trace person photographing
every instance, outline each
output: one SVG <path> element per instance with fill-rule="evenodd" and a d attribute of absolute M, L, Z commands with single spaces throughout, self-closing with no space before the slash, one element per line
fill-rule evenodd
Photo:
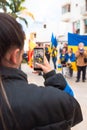
<path fill-rule="evenodd" d="M 77 70 L 77 78 L 76 82 L 79 82 L 80 81 L 81 73 L 82 71 L 82 82 L 85 82 L 86 76 L 86 67 L 87 63 L 84 62 L 84 58 L 87 57 L 87 52 L 84 48 L 84 43 L 79 43 L 77 52 L 75 54 L 76 58 Z"/>

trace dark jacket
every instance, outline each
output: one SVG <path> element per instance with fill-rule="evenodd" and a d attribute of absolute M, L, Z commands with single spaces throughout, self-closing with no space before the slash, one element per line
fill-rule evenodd
<path fill-rule="evenodd" d="M 11 104 L 12 112 L 11 109 L 9 110 L 8 106 L 5 102 L 0 93 L 0 102 L 3 113 L 4 119 L 4 121 L 8 128 L 8 130 L 70 130 L 71 127 L 77 124 L 82 121 L 82 115 L 81 110 L 79 104 L 75 99 L 73 96 L 71 96 L 65 92 L 63 90 L 67 84 L 66 80 L 65 80 L 61 74 L 55 74 L 55 71 L 52 71 L 45 75 L 44 74 L 45 81 L 44 83 L 46 87 L 38 87 L 37 85 L 33 84 L 28 84 L 26 74 L 25 74 L 20 70 L 15 69 L 11 68 L 0 67 L 0 74 L 2 78 L 3 84 L 6 91 L 7 96 L 10 104 Z M 3 130 L 1 119 L 0 121 L 0 130 Z"/>

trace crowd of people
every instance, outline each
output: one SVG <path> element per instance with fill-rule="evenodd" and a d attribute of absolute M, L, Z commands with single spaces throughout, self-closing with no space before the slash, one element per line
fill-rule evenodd
<path fill-rule="evenodd" d="M 53 47 L 50 53 L 49 50 L 50 49 L 47 49 L 47 44 L 46 46 L 46 50 L 47 50 L 49 51 L 46 54 L 46 56 L 48 60 L 49 61 L 50 58 L 48 59 L 49 58 L 47 57 L 52 57 L 52 61 L 54 66 L 55 71 L 58 67 L 59 64 L 59 68 L 61 65 L 61 71 L 62 73 L 65 77 L 70 76 L 68 77 L 73 77 L 73 72 L 76 71 L 77 71 L 77 77 L 76 82 L 79 82 L 81 77 L 82 77 L 82 81 L 85 82 L 86 78 L 86 74 L 87 60 L 87 51 L 84 46 L 84 43 L 81 42 L 80 44 L 79 42 L 76 52 L 73 51 L 73 48 L 68 47 L 68 44 L 66 43 L 63 44 L 61 48 L 58 49 L 58 47 Z M 58 51 L 59 49 L 59 53 Z"/>
<path fill-rule="evenodd" d="M 87 60 L 87 50 L 85 48 L 84 43 L 80 42 L 82 43 L 78 43 L 77 50 L 73 50 L 73 48 L 69 47 L 68 48 L 68 43 L 62 43 L 60 47 L 58 45 L 57 47 L 53 46 L 52 46 L 48 43 L 43 44 L 41 43 L 37 43 L 36 46 L 43 47 L 45 51 L 45 55 L 49 63 L 50 63 L 51 60 L 53 64 L 53 68 L 56 70 L 58 70 L 58 68 L 61 68 L 61 72 L 64 76 L 65 77 L 73 77 L 73 72 L 75 71 L 77 72 L 76 81 L 77 82 L 79 82 L 82 76 L 82 82 L 85 82 L 86 80 L 86 76 Z M 41 71 L 36 72 L 34 73 L 39 73 L 37 74 L 42 76 L 43 75 Z"/>

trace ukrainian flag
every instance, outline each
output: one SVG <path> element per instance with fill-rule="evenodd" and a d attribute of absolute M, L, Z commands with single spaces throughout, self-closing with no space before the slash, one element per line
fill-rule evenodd
<path fill-rule="evenodd" d="M 73 52 L 75 53 L 78 49 L 78 45 L 80 42 L 84 43 L 85 48 L 87 51 L 87 35 L 80 35 L 76 34 L 68 33 L 68 48 L 73 48 Z M 75 72 L 77 70 L 76 63 L 77 62 L 72 62 L 72 68 Z"/>
<path fill-rule="evenodd" d="M 87 51 L 87 35 L 81 35 L 70 33 L 68 33 L 68 48 L 73 48 L 73 52 L 76 52 L 78 49 L 78 45 L 80 42 L 84 43 L 85 48 Z"/>
<path fill-rule="evenodd" d="M 54 47 L 52 46 L 57 47 L 58 43 L 56 37 L 56 35 L 55 37 L 53 33 L 52 32 L 51 41 L 51 47 Z"/>
<path fill-rule="evenodd" d="M 52 32 L 51 41 L 51 48 L 54 46 L 55 38 L 53 33 Z"/>

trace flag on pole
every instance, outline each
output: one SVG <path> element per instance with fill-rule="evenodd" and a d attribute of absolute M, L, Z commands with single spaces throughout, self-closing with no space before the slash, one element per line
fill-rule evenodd
<path fill-rule="evenodd" d="M 51 41 L 51 47 L 53 47 L 54 43 L 55 39 L 54 41 L 55 38 L 53 33 L 52 32 Z"/>
<path fill-rule="evenodd" d="M 54 46 L 57 47 L 58 43 L 56 37 L 56 35 L 54 41 Z"/>
<path fill-rule="evenodd" d="M 56 35 L 55 37 L 53 33 L 52 32 L 51 41 L 51 47 L 54 47 L 52 46 L 57 47 L 58 43 L 56 37 Z"/>

